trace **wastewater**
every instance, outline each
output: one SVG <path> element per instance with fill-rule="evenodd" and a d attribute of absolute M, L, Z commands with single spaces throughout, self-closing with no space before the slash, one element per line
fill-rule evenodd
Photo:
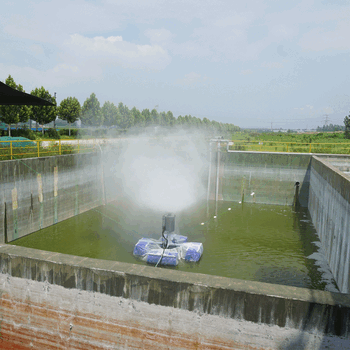
<path fill-rule="evenodd" d="M 294 208 L 290 206 L 282 206 L 251 203 L 237 203 L 220 201 L 216 215 L 215 203 L 198 203 L 185 211 L 176 213 L 176 226 L 179 233 L 188 237 L 189 242 L 203 242 L 204 254 L 198 263 L 181 262 L 175 267 L 157 267 L 226 277 L 337 292 L 339 291 L 323 253 L 321 245 L 307 208 Z M 135 243 L 142 237 L 159 238 L 161 234 L 162 217 L 164 213 L 146 209 L 124 198 L 78 215 L 14 241 L 10 244 L 43 250 L 93 258 L 145 265 L 146 263 L 135 258 L 132 253 Z"/>

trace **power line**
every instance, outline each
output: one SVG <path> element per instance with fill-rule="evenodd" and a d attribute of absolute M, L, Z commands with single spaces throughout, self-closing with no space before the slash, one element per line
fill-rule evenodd
<path fill-rule="evenodd" d="M 323 117 L 325 117 L 324 120 L 324 125 L 327 125 L 329 121 L 328 115 L 329 116 L 328 114 L 324 114 Z"/>

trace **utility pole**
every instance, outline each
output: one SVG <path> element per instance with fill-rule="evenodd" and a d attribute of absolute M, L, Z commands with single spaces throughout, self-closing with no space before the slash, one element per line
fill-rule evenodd
<path fill-rule="evenodd" d="M 327 125 L 329 121 L 329 120 L 328 116 L 330 115 L 326 114 L 322 116 L 325 117 L 324 120 L 324 125 Z"/>
<path fill-rule="evenodd" d="M 53 127 L 55 130 L 56 126 L 55 128 L 55 123 L 57 116 L 56 116 L 54 120 L 54 121 L 53 125 L 54 123 Z M 56 102 L 56 92 L 54 92 L 54 97 Z M 57 101 L 56 104 L 57 106 Z M 57 109 L 56 110 L 57 112 Z"/>

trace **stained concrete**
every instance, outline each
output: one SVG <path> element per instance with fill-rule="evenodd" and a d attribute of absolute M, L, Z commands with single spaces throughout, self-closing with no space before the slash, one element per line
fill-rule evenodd
<path fill-rule="evenodd" d="M 239 202 L 239 201 L 260 203 L 265 204 L 288 205 L 293 205 L 295 200 L 296 188 L 295 183 L 299 182 L 298 202 L 302 206 L 307 208 L 309 191 L 311 155 L 307 154 L 286 153 L 248 152 L 235 151 L 230 153 L 220 152 L 219 186 L 219 200 L 232 201 Z M 212 159 L 211 184 L 210 183 L 211 194 L 210 198 L 215 200 L 216 183 L 217 159 L 218 153 L 213 149 Z"/>
<path fill-rule="evenodd" d="M 69 289 L 56 285 L 0 274 L 0 288 L 1 292 L 0 311 L 2 315 L 0 344 L 1 348 L 32 349 L 78 349 L 82 350 L 109 349 L 207 349 L 215 350 L 226 349 L 277 349 L 281 350 L 302 349 L 312 350 L 331 349 L 350 349 L 349 339 L 337 336 L 330 336 L 286 327 L 272 326 L 216 315 L 207 314 L 197 311 L 193 312 L 183 309 L 151 304 L 145 302 L 75 289 Z"/>
<path fill-rule="evenodd" d="M 311 163 L 311 174 L 309 202 L 308 208 L 314 225 L 320 238 L 321 243 L 330 267 L 339 288 L 342 293 L 350 293 L 350 198 L 350 182 L 348 177 L 335 167 L 322 158 L 314 156 Z"/>
<path fill-rule="evenodd" d="M 33 158 L 0 162 L 0 181 L 1 185 L 0 202 L 0 242 L 9 242 L 45 227 L 49 226 L 78 214 L 96 207 L 103 203 L 103 192 L 102 171 L 99 154 L 89 153 L 91 154 L 68 155 L 53 157 Z M 57 193 L 55 193 L 54 178 L 54 171 L 57 167 Z M 17 205 L 13 193 L 15 188 L 17 195 Z"/>
<path fill-rule="evenodd" d="M 199 314 L 215 315 L 229 319 L 248 321 L 257 324 L 292 328 L 297 330 L 343 337 L 350 337 L 350 295 L 256 282 L 170 270 L 124 263 L 79 257 L 15 246 L 3 245 L 0 249 L 0 269 L 1 274 L 60 286 L 70 289 L 75 289 L 96 292 L 126 299 L 195 312 Z"/>
<path fill-rule="evenodd" d="M 10 339 L 18 339 L 18 344 L 42 344 L 50 340 L 53 348 L 59 344 L 68 348 L 85 349 L 96 347 L 129 349 L 133 348 L 224 349 L 250 349 L 254 348 L 285 349 L 350 349 L 350 295 L 189 273 L 151 267 L 77 257 L 14 246 L 2 245 L 0 249 L 0 281 L 2 288 L 1 306 L 3 314 L 2 333 Z M 294 154 L 259 154 L 255 152 L 235 152 L 221 155 L 219 171 L 219 199 L 240 200 L 244 192 L 245 201 L 290 205 L 295 202 L 295 182 L 300 182 L 298 202 L 304 206 L 309 205 L 310 213 L 339 286 L 347 293 L 349 284 L 349 181 L 344 174 L 327 162 L 310 155 Z M 97 155 L 83 155 L 78 166 L 73 158 L 52 157 L 45 162 L 33 161 L 31 171 L 22 170 L 18 161 L 1 162 L 0 177 L 3 185 L 0 219 L 4 223 L 0 231 L 1 238 L 14 239 L 15 210 L 17 214 L 17 236 L 26 234 L 39 225 L 49 225 L 54 221 L 53 168 L 58 165 L 60 179 L 58 192 L 60 196 L 59 220 L 100 205 L 105 197 L 101 180 L 104 176 Z M 63 320 L 77 320 L 80 326 L 78 333 L 73 335 L 66 321 L 48 322 L 53 318 L 64 314 Z M 44 207 L 40 207 L 37 175 L 41 170 Z M 13 187 L 18 188 L 18 209 L 13 209 Z M 33 329 L 42 329 L 42 337 L 32 337 Z M 120 305 L 128 305 L 127 310 Z M 251 190 L 256 196 L 250 196 Z"/>

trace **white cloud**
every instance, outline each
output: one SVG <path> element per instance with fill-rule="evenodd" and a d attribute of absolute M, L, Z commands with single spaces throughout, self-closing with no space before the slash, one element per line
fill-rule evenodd
<path fill-rule="evenodd" d="M 42 70 L 26 66 L 27 67 L 22 67 L 14 65 L 5 65 L 0 63 L 0 76 L 4 81 L 10 73 L 16 82 L 20 83 L 24 88 L 26 92 L 29 92 L 36 87 L 44 86 L 46 88 L 50 91 L 59 87 L 64 87 L 77 82 L 98 81 L 103 77 L 103 70 L 99 67 L 92 68 L 91 66 L 84 64 L 77 66 L 66 64 L 59 64 L 50 69 Z"/>
<path fill-rule="evenodd" d="M 97 36 L 93 38 L 89 38 L 78 34 L 70 35 L 70 39 L 66 42 L 65 47 L 69 51 L 70 55 L 74 55 L 77 61 L 80 60 L 84 61 L 93 60 L 95 64 L 102 66 L 106 64 L 114 66 L 120 66 L 129 68 L 140 69 L 162 70 L 170 63 L 171 58 L 165 49 L 156 44 L 152 45 L 139 45 L 124 41 L 121 36 L 112 36 L 105 38 L 101 36 Z"/>

